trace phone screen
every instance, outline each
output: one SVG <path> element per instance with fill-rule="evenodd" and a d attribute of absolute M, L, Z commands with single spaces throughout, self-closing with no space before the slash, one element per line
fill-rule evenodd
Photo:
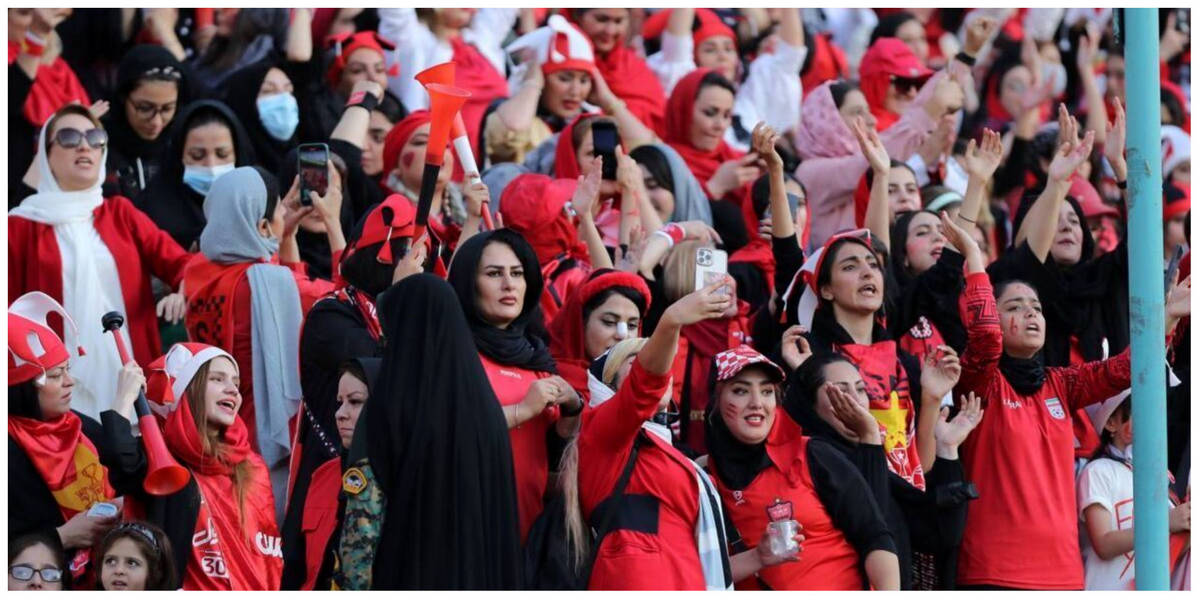
<path fill-rule="evenodd" d="M 299 149 L 298 168 L 300 179 L 300 202 L 304 205 L 311 205 L 308 191 L 315 191 L 318 196 L 324 196 L 327 190 L 328 182 L 328 174 L 327 165 L 329 158 L 329 151 L 327 146 L 323 144 L 315 144 L 311 145 L 302 145 Z"/>
<path fill-rule="evenodd" d="M 602 177 L 606 180 L 616 180 L 616 164 L 615 149 L 618 144 L 618 134 L 614 124 L 602 121 L 594 123 L 592 127 L 593 145 L 593 154 L 602 158 Z"/>

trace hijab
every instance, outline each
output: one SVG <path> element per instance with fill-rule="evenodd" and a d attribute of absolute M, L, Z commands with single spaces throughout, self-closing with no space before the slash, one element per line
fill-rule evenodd
<path fill-rule="evenodd" d="M 535 332 L 541 329 L 542 318 L 539 304 L 543 286 L 542 276 L 536 255 L 531 247 L 519 234 L 508 228 L 478 233 L 460 245 L 450 266 L 447 279 L 456 294 L 478 351 L 499 364 L 535 371 L 557 373 L 556 365 L 545 343 Z M 507 328 L 501 329 L 487 322 L 476 305 L 476 275 L 485 247 L 492 242 L 502 243 L 510 247 L 519 259 L 524 271 L 526 287 L 521 314 Z"/>
<path fill-rule="evenodd" d="M 229 76 L 224 101 L 243 126 L 253 147 L 257 160 L 256 164 L 273 173 L 279 173 L 285 156 L 290 148 L 297 143 L 299 127 L 288 140 L 280 141 L 269 134 L 263 125 L 258 106 L 258 92 L 270 69 L 279 67 L 274 60 L 266 59 L 242 68 Z M 290 179 L 286 182 L 290 187 Z"/>
<path fill-rule="evenodd" d="M 670 190 L 674 197 L 674 208 L 669 220 L 675 222 L 699 220 L 712 226 L 713 218 L 711 204 L 703 188 L 682 157 L 672 146 L 661 143 L 640 146 L 630 152 L 630 156 L 647 169 L 662 186 Z"/>
<path fill-rule="evenodd" d="M 539 174 L 524 174 L 513 179 L 505 188 L 501 198 L 507 226 L 526 240 L 535 252 L 539 265 L 545 265 L 559 257 L 565 255 L 585 263 L 591 262 L 586 245 L 580 240 L 576 229 L 565 210 L 575 191 L 577 184 L 575 179 L 555 179 Z"/>
<path fill-rule="evenodd" d="M 600 113 L 590 113 L 582 112 L 561 130 L 557 138 L 558 142 L 555 149 L 555 154 L 553 175 L 557 178 L 574 180 L 582 174 L 581 167 L 578 162 L 576 144 L 574 139 L 575 135 L 575 129 L 583 121 L 605 116 Z"/>
<path fill-rule="evenodd" d="M 660 130 L 663 126 L 666 102 L 666 96 L 660 81 L 637 51 L 627 46 L 625 38 L 620 38 L 607 54 L 596 54 L 595 59 L 596 67 L 612 92 L 625 103 L 631 113 L 652 130 Z"/>
<path fill-rule="evenodd" d="M 164 79 L 147 79 L 156 74 L 177 73 L 179 78 L 175 79 L 178 91 L 176 106 L 181 107 L 188 103 L 188 88 L 182 65 L 171 53 L 161 46 L 150 44 L 143 44 L 134 47 L 124 55 L 117 70 L 116 95 L 113 100 L 113 107 L 101 120 L 109 136 L 110 156 L 131 161 L 139 159 L 149 167 L 144 169 L 146 181 L 142 182 L 138 190 L 142 190 L 153 176 L 165 152 L 170 124 L 153 140 L 147 140 L 138 135 L 128 121 L 125 106 L 129 95 L 142 80 L 158 82 Z M 109 164 L 110 169 L 119 165 Z"/>
<path fill-rule="evenodd" d="M 723 138 L 713 150 L 701 150 L 692 145 L 690 133 L 693 120 L 693 109 L 704 77 L 714 71 L 710 69 L 697 69 L 680 79 L 673 90 L 667 104 L 667 112 L 664 126 L 660 131 L 662 139 L 681 156 L 697 179 L 703 183 L 711 178 L 723 162 L 738 158 L 744 154 L 732 149 Z"/>
<path fill-rule="evenodd" d="M 839 158 L 858 154 L 860 150 L 851 130 L 847 127 L 840 114 L 830 88 L 834 81 L 827 81 L 807 94 L 803 100 L 802 111 L 802 121 L 795 134 L 795 145 L 801 160 L 808 160 L 816 158 Z"/>
<path fill-rule="evenodd" d="M 511 447 L 502 411 L 474 349 L 461 341 L 474 334 L 449 285 L 431 274 L 410 275 L 381 295 L 379 309 L 388 342 L 372 397 L 392 399 L 387 402 L 368 401 L 360 415 L 354 438 L 364 437 L 365 455 L 387 499 L 372 571 L 373 589 L 517 589 L 521 584 L 521 553 Z"/>
<path fill-rule="evenodd" d="M 395 124 L 386 135 L 382 154 L 383 166 L 380 176 L 380 185 L 391 192 L 404 193 L 402 182 L 394 181 L 392 173 L 399 163 L 403 149 L 418 128 L 432 121 L 432 114 L 426 110 L 418 110 L 410 113 L 403 119 Z M 418 198 L 409 198 L 415 202 Z"/>
<path fill-rule="evenodd" d="M 826 440 L 841 449 L 848 449 L 853 443 L 844 438 L 836 429 L 822 418 L 816 411 L 817 395 L 820 387 L 825 383 L 824 368 L 836 362 L 846 362 L 851 365 L 848 360 L 836 353 L 819 353 L 805 361 L 789 378 L 789 382 L 782 405 L 783 411 L 799 426 L 805 436 Z"/>
<path fill-rule="evenodd" d="M 150 217 L 159 227 L 168 233 L 186 250 L 198 239 L 205 223 L 202 206 L 204 197 L 183 182 L 184 169 L 183 158 L 187 136 L 193 122 L 214 114 L 230 128 L 235 152 L 234 165 L 238 167 L 256 164 L 254 150 L 239 120 L 225 104 L 214 100 L 200 100 L 191 103 L 181 109 L 175 117 L 169 130 L 162 135 L 167 136 L 166 150 L 162 157 L 160 169 L 147 186 L 134 200 L 134 205 Z"/>

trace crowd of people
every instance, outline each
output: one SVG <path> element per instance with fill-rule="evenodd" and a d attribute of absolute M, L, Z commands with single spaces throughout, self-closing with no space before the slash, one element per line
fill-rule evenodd
<path fill-rule="evenodd" d="M 1120 9 L 714 9 L 349 8 L 9 9 L 9 589 L 232 590 L 474 589 L 721 590 L 1133 589 L 1134 563 L 1129 270 L 1159 267 L 1163 275 L 1167 395 L 1167 428 L 1171 588 L 1190 589 L 1190 11 L 1159 9 L 1161 115 L 1127 115 Z M 1162 264 L 1130 265 L 1128 217 L 1127 121 L 1162 120 Z M 459 113 L 467 141 L 442 149 L 425 77 L 433 67 L 468 96 Z M 187 476 L 172 486 L 157 480 L 164 464 Z"/>

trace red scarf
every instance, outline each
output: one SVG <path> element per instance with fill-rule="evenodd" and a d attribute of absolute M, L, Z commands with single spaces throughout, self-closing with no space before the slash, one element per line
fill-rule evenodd
<path fill-rule="evenodd" d="M 808 91 L 815 89 L 826 81 L 835 80 L 848 77 L 848 63 L 844 53 L 831 39 L 831 35 L 826 33 L 813 36 L 810 51 L 814 54 L 809 69 L 801 75 L 803 89 L 806 97 Z"/>
<path fill-rule="evenodd" d="M 858 366 L 864 381 L 870 401 L 870 411 L 879 422 L 889 469 L 919 489 L 925 490 L 925 479 L 916 445 L 916 431 L 915 414 L 907 373 L 897 357 L 897 346 L 894 340 L 884 340 L 869 345 L 855 344 L 836 345 L 836 350 Z"/>
<path fill-rule="evenodd" d="M 201 254 L 197 254 L 187 265 L 184 272 L 184 285 L 188 292 L 188 305 L 184 321 L 191 340 L 229 349 L 234 348 L 234 300 L 236 289 L 248 269 L 256 264 L 252 262 L 222 265 L 211 262 Z"/>
<path fill-rule="evenodd" d="M 355 308 L 363 319 L 366 329 L 376 343 L 382 338 L 382 330 L 378 319 L 376 307 L 372 298 L 360 290 L 348 286 L 336 290 L 331 294 L 334 298 Z"/>
<path fill-rule="evenodd" d="M 734 150 L 723 140 L 712 150 L 701 150 L 692 145 L 690 134 L 694 106 L 701 81 L 713 69 L 696 69 L 680 80 L 676 85 L 667 104 L 667 115 L 664 127 L 658 130 L 664 141 L 679 153 L 699 181 L 705 186 L 723 162 L 742 157 L 744 153 Z"/>
<path fill-rule="evenodd" d="M 463 106 L 461 112 L 469 140 L 476 156 L 480 156 L 479 143 L 479 135 L 484 113 L 493 100 L 508 96 L 508 85 L 504 78 L 496 69 L 494 65 L 473 46 L 462 41 L 458 36 L 451 40 L 455 68 L 455 86 L 470 92 L 471 96 Z"/>
<path fill-rule="evenodd" d="M 70 67 L 61 57 L 58 57 L 49 65 L 39 63 L 32 87 L 23 107 L 23 114 L 28 121 L 36 127 L 40 127 L 58 110 L 70 103 L 77 102 L 86 106 L 91 104 L 88 94 Z M 14 63 L 20 51 L 19 44 L 9 40 L 9 66 Z"/>
<path fill-rule="evenodd" d="M 630 112 L 649 128 L 658 132 L 662 129 L 664 121 L 664 108 L 666 96 L 660 81 L 646 63 L 633 49 L 626 47 L 622 38 L 607 55 L 596 55 L 595 62 L 598 70 L 612 92 L 625 103 Z"/>
<path fill-rule="evenodd" d="M 587 118 L 604 116 L 600 113 L 581 113 L 560 131 L 556 148 L 553 174 L 555 178 L 575 180 L 582 174 L 581 168 L 578 162 L 577 151 L 574 141 L 574 128 L 582 119 Z"/>
<path fill-rule="evenodd" d="M 164 427 L 164 439 L 173 456 L 189 469 L 197 483 L 201 500 L 192 540 L 191 557 L 183 577 L 183 589 L 190 590 L 279 590 L 282 571 L 282 557 L 280 539 L 275 520 L 273 495 L 265 466 L 251 448 L 247 428 L 239 416 L 223 433 L 218 456 L 206 454 L 185 394 L 179 399 L 176 409 L 167 417 Z M 243 506 L 239 508 L 239 498 L 233 479 L 235 465 L 250 460 L 252 479 L 246 483 Z"/>
<path fill-rule="evenodd" d="M 537 256 L 539 264 L 543 266 L 564 255 L 574 258 L 581 262 L 590 263 L 590 257 L 586 246 L 579 238 L 577 231 L 570 218 L 564 211 L 564 207 L 574 194 L 577 184 L 573 178 L 552 179 L 544 175 L 534 174 L 521 174 L 505 188 L 500 200 L 507 226 L 524 237 L 529 243 Z"/>
<path fill-rule="evenodd" d="M 609 271 L 593 277 L 573 291 L 563 307 L 549 324 L 550 348 L 561 375 L 579 392 L 587 391 L 587 369 L 593 357 L 587 357 L 583 308 L 594 296 L 615 287 L 630 287 L 642 294 L 646 304 L 637 308 L 644 315 L 651 301 L 651 293 L 645 282 L 640 276 L 620 271 Z M 635 336 L 639 333 L 631 331 L 630 336 Z"/>

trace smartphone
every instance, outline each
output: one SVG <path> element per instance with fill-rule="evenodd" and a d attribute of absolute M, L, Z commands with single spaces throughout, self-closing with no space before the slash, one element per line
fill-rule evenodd
<path fill-rule="evenodd" d="M 318 196 L 325 196 L 328 185 L 329 146 L 323 143 L 301 144 L 298 149 L 298 164 L 300 200 L 300 204 L 304 206 L 311 206 L 312 202 L 309 195 L 309 191 L 315 191 Z"/>
<path fill-rule="evenodd" d="M 696 249 L 695 262 L 695 277 L 694 290 L 699 290 L 711 284 L 724 279 L 728 272 L 728 256 L 726 251 L 713 248 L 702 247 Z M 729 294 L 728 288 L 724 293 Z"/>
<path fill-rule="evenodd" d="M 619 142 L 618 134 L 615 124 L 606 121 L 593 122 L 592 129 L 594 155 L 602 158 L 602 179 L 607 180 L 615 180 L 617 168 L 615 150 Z"/>

